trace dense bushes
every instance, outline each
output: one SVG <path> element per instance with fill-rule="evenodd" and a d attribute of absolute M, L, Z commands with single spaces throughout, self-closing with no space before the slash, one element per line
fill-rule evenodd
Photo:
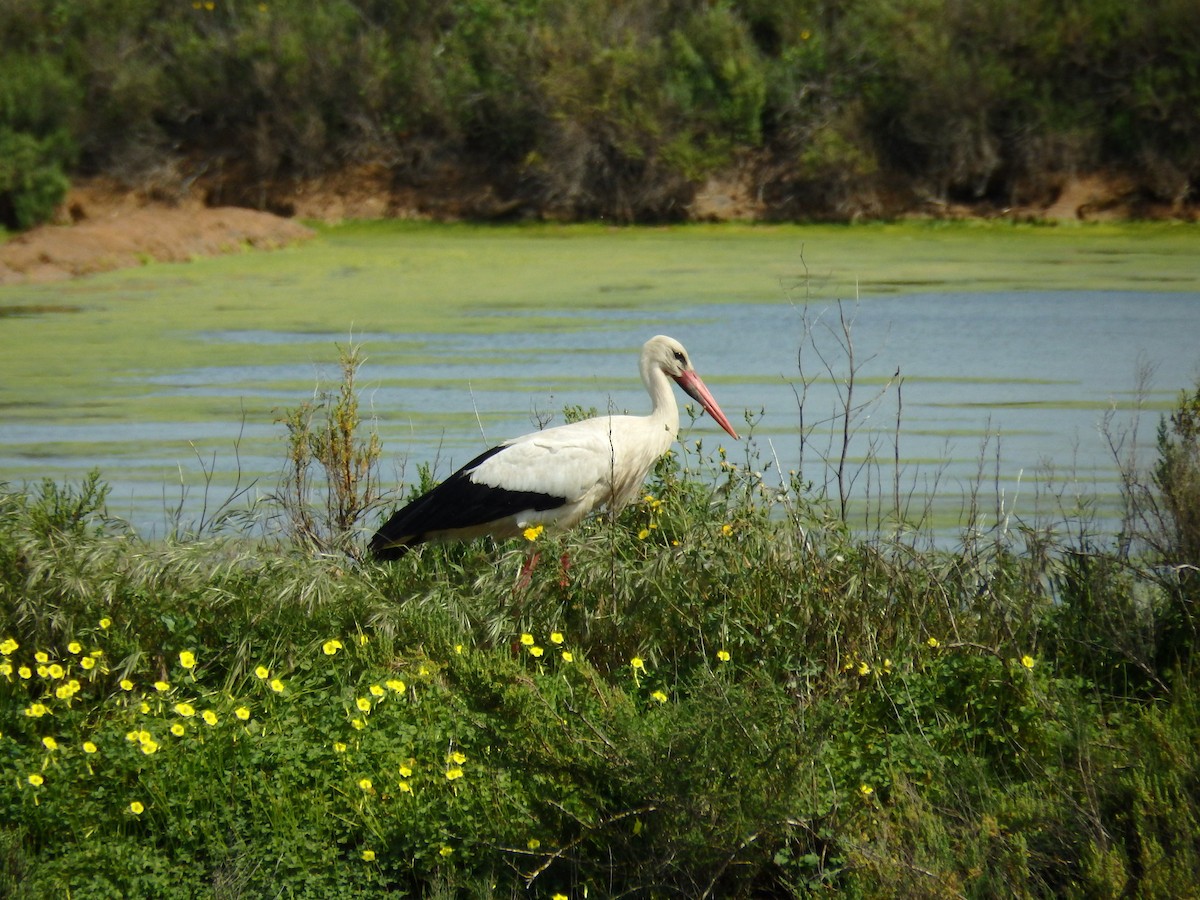
<path fill-rule="evenodd" d="M 68 184 L 65 172 L 74 162 L 75 149 L 74 134 L 83 92 L 57 61 L 45 56 L 6 51 L 0 58 L 0 228 L 26 228 L 48 218 L 65 194 Z"/>
<path fill-rule="evenodd" d="M 1200 878 L 1200 698 L 1194 660 L 1179 624 L 1192 603 L 1164 573 L 1195 573 L 1184 494 L 1196 486 L 1195 398 L 1185 394 L 1160 434 L 1160 463 L 1146 487 L 1164 512 L 1162 540 L 1143 528 L 1147 556 L 1089 545 L 1048 546 L 1046 536 L 1005 531 L 952 551 L 853 537 L 825 505 L 716 456 L 697 459 L 694 445 L 660 465 L 642 498 L 615 521 L 593 520 L 566 536 L 536 535 L 533 547 L 434 544 L 381 567 L 229 535 L 148 544 L 105 520 L 100 482 L 0 493 L 0 892 L 7 896 L 489 896 L 818 896 L 1173 896 Z M 324 510 L 325 524 L 346 524 L 336 503 Z"/>
<path fill-rule="evenodd" d="M 1190 1 L 961 4 L 937 0 L 662 2 L 435 0 L 419 3 L 271 0 L 93 2 L 14 0 L 0 10 L 0 158 L 0 210 L 11 227 L 42 219 L 62 190 L 63 173 L 100 171 L 163 185 L 199 177 L 225 202 L 269 204 L 271 181 L 335 170 L 357 160 L 383 161 L 400 182 L 419 185 L 448 165 L 492 184 L 505 210 L 626 220 L 678 218 L 709 174 L 753 161 L 762 197 L 777 216 L 846 216 L 895 208 L 885 197 L 1011 203 L 1047 199 L 1066 172 L 1107 167 L 1130 175 L 1146 194 L 1175 205 L 1193 201 L 1200 163 L 1199 25 Z"/>

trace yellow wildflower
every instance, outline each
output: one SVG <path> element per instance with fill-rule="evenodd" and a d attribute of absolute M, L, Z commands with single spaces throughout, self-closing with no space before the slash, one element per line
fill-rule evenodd
<path fill-rule="evenodd" d="M 141 750 L 146 755 L 151 755 L 155 753 L 160 746 L 153 739 L 141 742 Z"/>
<path fill-rule="evenodd" d="M 135 800 L 130 803 L 129 808 L 130 812 L 136 815 L 140 815 L 144 812 L 145 806 L 140 802 Z"/>
<path fill-rule="evenodd" d="M 864 661 L 860 661 L 857 666 L 857 671 L 860 676 L 865 676 L 871 673 L 870 665 Z"/>
<path fill-rule="evenodd" d="M 80 664 L 83 669 L 89 671 L 95 667 L 96 663 L 96 659 L 91 656 L 87 656 L 80 659 Z"/>
<path fill-rule="evenodd" d="M 385 693 L 383 687 L 377 684 L 374 684 L 369 687 L 369 692 L 375 697 L 382 697 Z"/>
<path fill-rule="evenodd" d="M 121 689 L 127 692 L 134 690 L 134 684 L 129 678 L 123 678 L 119 683 Z"/>
<path fill-rule="evenodd" d="M 634 656 L 630 661 L 631 668 L 636 672 L 639 671 L 644 673 L 646 671 L 644 661 L 640 656 Z"/>
<path fill-rule="evenodd" d="M 35 702 L 25 710 L 26 717 L 39 718 L 49 713 L 49 709 L 43 704 L 39 702 Z"/>
<path fill-rule="evenodd" d="M 177 737 L 181 737 L 187 732 L 185 727 L 181 722 L 176 722 L 171 726 L 170 730 L 173 735 Z"/>
<path fill-rule="evenodd" d="M 186 649 L 179 654 L 179 661 L 181 666 L 185 669 L 190 670 L 194 668 L 196 664 L 196 659 L 194 653 Z"/>
<path fill-rule="evenodd" d="M 733 531 L 733 526 L 727 523 L 722 525 L 721 532 L 723 536 L 727 537 L 731 535 Z"/>
<path fill-rule="evenodd" d="M 364 861 L 371 862 L 375 860 L 376 856 L 375 851 L 370 849 L 366 849 L 362 851 L 362 858 Z"/>
<path fill-rule="evenodd" d="M 523 535 L 527 541 L 534 542 L 541 536 L 544 530 L 544 525 L 539 524 L 535 526 L 528 527 L 524 530 Z"/>
<path fill-rule="evenodd" d="M 458 750 L 449 755 L 449 760 L 456 764 L 461 765 L 467 761 L 467 756 Z"/>
<path fill-rule="evenodd" d="M 364 720 L 359 718 L 354 718 L 351 722 L 352 727 L 357 730 L 363 730 L 366 724 Z"/>
<path fill-rule="evenodd" d="M 540 846 L 540 840 L 536 838 L 530 838 L 527 843 L 528 849 L 532 851 L 537 850 Z"/>
<path fill-rule="evenodd" d="M 235 715 L 239 720 L 244 721 L 248 720 L 250 718 L 251 712 L 249 708 L 245 706 L 239 706 L 235 711 Z"/>
<path fill-rule="evenodd" d="M 661 690 L 656 690 L 649 696 L 653 699 L 660 703 L 665 704 L 668 699 L 667 695 Z"/>
<path fill-rule="evenodd" d="M 365 792 L 370 792 L 374 788 L 371 779 L 365 777 L 360 779 L 358 783 L 359 788 Z"/>
<path fill-rule="evenodd" d="M 99 628 L 106 630 L 111 626 L 111 619 L 107 617 L 99 619 Z"/>
<path fill-rule="evenodd" d="M 265 680 L 269 678 L 270 672 L 264 665 L 258 665 L 255 669 L 255 675 L 261 680 Z"/>
<path fill-rule="evenodd" d="M 453 854 L 454 850 L 452 847 L 447 846 L 443 845 L 439 850 L 439 854 L 443 857 L 448 857 Z"/>
<path fill-rule="evenodd" d="M 870 798 L 874 792 L 874 789 L 865 783 L 860 785 L 859 792 L 864 799 Z"/>
<path fill-rule="evenodd" d="M 1021 659 L 1022 666 L 1028 669 L 1032 669 L 1035 665 L 1035 661 L 1033 657 L 1029 655 L 1024 655 Z"/>
<path fill-rule="evenodd" d="M 371 711 L 371 701 L 367 698 L 361 697 L 356 699 L 356 705 L 359 710 L 365 713 Z"/>
<path fill-rule="evenodd" d="M 35 654 L 35 661 L 40 664 L 45 664 L 49 662 L 49 657 L 47 653 L 43 651 L 36 651 Z"/>
<path fill-rule="evenodd" d="M 38 773 L 33 773 L 28 776 L 28 783 L 33 786 L 37 787 L 42 785 L 44 783 L 44 779 L 42 775 Z"/>
<path fill-rule="evenodd" d="M 325 655 L 332 656 L 336 654 L 343 646 L 339 639 L 331 639 L 324 642 L 322 648 Z"/>
<path fill-rule="evenodd" d="M 8 637 L 2 642 L 0 642 L 0 655 L 9 656 L 18 649 L 20 645 L 15 639 Z"/>
<path fill-rule="evenodd" d="M 644 528 L 639 531 L 637 536 L 639 540 L 644 540 L 649 537 L 650 533 L 650 529 Z"/>
<path fill-rule="evenodd" d="M 544 652 L 543 648 L 535 645 L 530 647 L 529 651 L 532 656 L 536 658 L 540 658 Z"/>
<path fill-rule="evenodd" d="M 385 682 L 387 688 L 397 693 L 403 693 L 406 689 L 406 685 L 404 681 L 397 679 L 390 679 Z"/>
<path fill-rule="evenodd" d="M 565 639 L 563 635 L 559 632 L 552 632 L 549 638 L 551 642 L 557 645 L 563 643 Z"/>
<path fill-rule="evenodd" d="M 401 777 L 406 778 L 411 777 L 413 769 L 408 765 L 402 764 L 399 768 L 399 773 Z"/>
<path fill-rule="evenodd" d="M 97 745 L 93 742 L 91 740 L 83 742 L 82 747 L 83 751 L 88 754 L 93 754 L 98 752 Z"/>
<path fill-rule="evenodd" d="M 463 777 L 465 771 L 460 767 L 456 766 L 448 769 L 445 773 L 446 779 L 452 781 Z"/>
<path fill-rule="evenodd" d="M 532 646 L 535 644 L 535 640 L 532 634 L 526 633 L 522 633 L 520 637 L 520 643 L 525 646 Z"/>
<path fill-rule="evenodd" d="M 82 652 L 82 646 L 77 642 L 73 641 L 69 643 L 67 648 L 70 653 L 77 655 Z"/>
<path fill-rule="evenodd" d="M 195 711 L 194 707 L 188 703 L 184 702 L 175 703 L 174 709 L 177 714 L 186 718 L 194 715 Z"/>
<path fill-rule="evenodd" d="M 55 679 L 61 679 L 65 673 L 63 667 L 56 663 L 48 666 L 48 672 L 51 677 Z"/>
<path fill-rule="evenodd" d="M 938 648 L 941 645 L 937 638 L 931 636 L 926 643 L 929 648 L 934 649 Z"/>
<path fill-rule="evenodd" d="M 563 661 L 569 663 L 573 662 L 574 657 L 571 651 L 563 650 L 561 656 Z"/>
<path fill-rule="evenodd" d="M 731 659 L 731 655 L 726 649 L 721 649 L 716 654 L 718 661 L 723 662 L 729 662 Z"/>
<path fill-rule="evenodd" d="M 336 741 L 333 744 L 333 748 L 335 752 L 339 754 L 345 753 L 347 749 L 347 745 L 344 742 Z"/>
<path fill-rule="evenodd" d="M 156 691 L 161 693 L 170 690 L 170 684 L 162 680 L 154 682 L 154 687 Z"/>
<path fill-rule="evenodd" d="M 58 747 L 57 741 L 51 736 L 45 736 L 42 740 L 43 746 L 49 751 L 55 751 Z"/>
<path fill-rule="evenodd" d="M 32 674 L 31 669 L 27 666 L 21 666 L 18 670 L 18 675 L 23 679 L 27 679 L 31 678 Z"/>
<path fill-rule="evenodd" d="M 282 693 L 285 689 L 283 682 L 277 678 L 271 680 L 269 683 L 271 690 L 277 693 Z"/>
<path fill-rule="evenodd" d="M 219 718 L 217 714 L 211 709 L 207 709 L 202 713 L 202 717 L 206 724 L 210 726 L 214 726 L 218 724 Z"/>
<path fill-rule="evenodd" d="M 398 789 L 403 793 L 407 793 L 412 794 L 413 792 L 412 786 L 407 782 L 399 782 L 398 785 Z"/>

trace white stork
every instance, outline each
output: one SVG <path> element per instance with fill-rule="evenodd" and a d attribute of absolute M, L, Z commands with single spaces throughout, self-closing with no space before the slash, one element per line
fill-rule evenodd
<path fill-rule="evenodd" d="M 647 340 L 641 352 L 640 375 L 653 404 L 649 416 L 606 415 L 516 437 L 482 453 L 436 487 L 393 514 L 370 542 L 370 553 L 379 560 L 397 559 L 412 546 L 431 540 L 463 540 L 487 534 L 499 539 L 520 536 L 527 527 L 541 525 L 570 528 L 599 506 L 618 510 L 634 498 L 651 467 L 672 446 L 679 429 L 678 409 L 669 378 L 699 403 L 731 437 L 738 435 L 694 369 L 683 346 L 672 338 L 660 335 Z"/>

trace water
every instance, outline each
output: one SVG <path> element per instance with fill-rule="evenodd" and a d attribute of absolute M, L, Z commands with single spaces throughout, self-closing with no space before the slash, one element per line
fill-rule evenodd
<path fill-rule="evenodd" d="M 798 470 L 818 488 L 837 492 L 831 461 L 840 453 L 841 419 L 852 346 L 855 372 L 853 431 L 848 457 L 856 495 L 893 491 L 893 457 L 899 454 L 901 489 L 937 492 L 945 509 L 958 510 L 963 493 L 982 478 L 1016 520 L 1031 521 L 1048 513 L 1046 483 L 1072 483 L 1112 506 L 1118 475 L 1101 426 L 1109 413 L 1117 430 L 1132 427 L 1141 370 L 1153 371 L 1139 398 L 1150 408 L 1140 423 L 1149 458 L 1158 417 L 1200 373 L 1200 296 L 1192 292 L 1027 292 L 902 294 L 845 303 L 741 303 L 689 309 L 633 308 L 565 311 L 548 322 L 543 312 L 478 312 L 470 330 L 454 333 L 356 333 L 369 359 L 360 374 L 364 412 L 373 417 L 385 447 L 385 479 L 415 478 L 417 463 L 431 463 L 442 477 L 488 445 L 561 418 L 564 406 L 643 413 L 648 403 L 637 376 L 637 349 L 654 332 L 679 338 L 734 425 L 750 435 L 747 459 L 771 481 Z M 274 488 L 282 453 L 282 430 L 270 413 L 310 397 L 317 378 L 335 379 L 334 344 L 347 336 L 334 328 L 301 332 L 254 329 L 202 331 L 190 339 L 230 348 L 294 344 L 312 347 L 329 365 L 306 362 L 196 366 L 130 376 L 150 398 L 209 411 L 189 421 L 12 421 L 0 432 L 0 478 L 18 483 L 43 477 L 75 481 L 95 467 L 112 486 L 110 509 L 148 534 L 163 533 L 167 513 L 182 505 L 185 522 L 222 499 L 238 473 L 262 495 Z M 685 414 L 685 440 L 727 446 L 736 460 L 744 454 L 705 417 L 688 428 Z M 482 333 L 478 316 L 505 315 L 505 333 Z"/>

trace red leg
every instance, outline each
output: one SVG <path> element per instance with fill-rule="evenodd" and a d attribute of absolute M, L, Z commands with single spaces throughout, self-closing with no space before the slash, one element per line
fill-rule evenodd
<path fill-rule="evenodd" d="M 514 590 L 523 590 L 527 589 L 531 581 L 532 573 L 540 558 L 540 552 L 535 551 L 531 554 L 523 565 L 518 575 Z"/>

